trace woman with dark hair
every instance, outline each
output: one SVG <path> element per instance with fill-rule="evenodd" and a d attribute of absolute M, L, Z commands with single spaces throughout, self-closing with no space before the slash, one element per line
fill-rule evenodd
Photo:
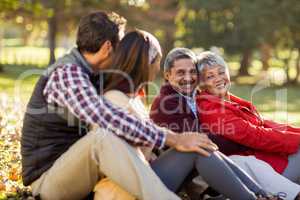
<path fill-rule="evenodd" d="M 126 34 L 116 49 L 112 70 L 110 70 L 105 83 L 104 92 L 104 96 L 113 103 L 124 108 L 136 115 L 142 120 L 149 120 L 148 114 L 142 100 L 147 92 L 147 83 L 153 81 L 160 68 L 160 62 L 162 55 L 161 48 L 158 41 L 154 36 L 147 32 L 139 30 L 136 30 Z M 225 196 L 233 200 L 278 199 L 275 197 L 268 197 L 258 184 L 221 153 L 217 151 L 213 151 L 207 149 L 197 153 L 185 153 L 179 152 L 174 149 L 169 149 L 158 158 L 150 162 L 150 165 L 156 174 L 171 191 L 176 192 L 183 182 L 193 169 L 196 169 L 206 182 L 212 187 Z M 149 171 L 143 171 L 143 165 L 149 166 L 147 159 L 148 153 L 145 157 L 138 148 L 134 148 L 137 153 L 135 165 L 140 182 L 147 184 L 146 188 L 151 188 L 155 186 L 154 181 L 146 182 L 145 178 L 149 177 Z M 159 199 L 169 199 L 161 196 Z M 208 155 L 206 151 L 210 151 Z M 210 143 L 212 141 L 206 140 Z"/>
<path fill-rule="evenodd" d="M 137 92 L 141 92 L 145 87 L 143 89 L 142 85 L 154 79 L 156 74 L 160 71 L 160 61 L 162 57 L 162 54 L 160 46 L 157 40 L 152 39 L 153 36 L 146 32 L 142 31 L 135 31 L 127 34 L 121 42 L 118 47 L 115 53 L 114 59 L 112 64 L 113 68 L 110 68 L 117 71 L 117 73 L 111 73 L 107 76 L 104 92 L 112 89 L 117 89 L 125 93 L 129 94 L 133 94 Z"/>

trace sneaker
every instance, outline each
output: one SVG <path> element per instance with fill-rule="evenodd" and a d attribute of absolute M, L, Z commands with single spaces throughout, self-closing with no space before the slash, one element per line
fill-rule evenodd
<path fill-rule="evenodd" d="M 205 194 L 202 199 L 205 200 L 227 200 L 227 198 L 222 195 L 214 196 L 213 197 L 207 194 Z"/>
<path fill-rule="evenodd" d="M 265 197 L 265 196 L 258 195 L 257 198 L 259 200 L 284 200 L 287 196 L 287 194 L 283 192 L 281 192 L 276 195 L 269 195 Z"/>
<path fill-rule="evenodd" d="M 206 200 L 226 200 L 226 198 L 222 195 L 213 189 L 214 188 L 209 187 L 201 194 L 201 198 L 199 199 Z"/>

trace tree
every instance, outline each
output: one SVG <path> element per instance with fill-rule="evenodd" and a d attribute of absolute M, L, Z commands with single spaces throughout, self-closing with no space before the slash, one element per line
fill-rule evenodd
<path fill-rule="evenodd" d="M 48 35 L 49 59 L 49 64 L 55 63 L 55 52 L 57 40 L 58 33 L 64 33 L 69 28 L 67 26 L 74 28 L 74 24 L 78 22 L 80 17 L 91 10 L 95 9 L 95 8 L 99 7 L 105 3 L 105 1 L 97 0 L 82 0 L 78 1 L 72 0 L 40 0 L 38 4 L 47 11 L 45 15 L 39 19 L 47 21 L 48 27 Z"/>
<path fill-rule="evenodd" d="M 128 27 L 137 27 L 154 33 L 162 42 L 163 48 L 167 51 L 173 47 L 175 40 L 174 34 L 177 26 L 173 23 L 178 10 L 178 0 L 168 0 L 165 1 L 153 0 L 144 1 L 140 0 L 132 0 L 128 1 L 118 0 L 26 0 L 22 1 L 16 0 L 3 2 L 6 5 L 3 7 L 8 17 L 14 19 L 16 15 L 20 15 L 29 21 L 35 24 L 47 22 L 48 28 L 48 43 L 50 59 L 48 63 L 52 64 L 55 60 L 55 51 L 57 39 L 60 35 L 65 35 L 72 31 L 76 28 L 81 16 L 93 10 L 101 9 L 114 11 L 128 19 Z M 10 2 L 9 5 L 4 2 Z"/>
<path fill-rule="evenodd" d="M 300 76 L 300 26 L 299 22 L 300 18 L 300 6 L 297 0 L 292 0 L 288 1 L 282 1 L 280 8 L 280 13 L 283 13 L 281 17 L 281 22 L 282 26 L 276 35 L 278 42 L 275 49 L 284 49 L 290 52 L 290 56 L 286 58 L 285 66 L 287 73 L 287 84 L 294 84 L 299 82 Z M 296 70 L 296 76 L 293 78 L 290 77 L 289 69 L 293 66 Z M 297 54 L 295 59 L 293 55 L 294 51 Z M 294 60 L 294 67 L 292 64 Z"/>
<path fill-rule="evenodd" d="M 34 22 L 43 17 L 46 12 L 48 11 L 44 12 L 43 8 L 39 2 L 37 1 L 26 0 L 22 1 L 16 0 L 5 0 L 0 2 L 0 9 L 1 15 L 0 20 L 5 21 L 13 21 L 18 17 L 22 18 L 23 19 L 27 19 L 24 21 L 30 22 Z"/>
<path fill-rule="evenodd" d="M 94 9 L 106 6 L 105 1 L 97 0 L 81 0 L 77 1 L 73 0 L 27 0 L 22 1 L 16 0 L 8 1 L 10 0 L 1 1 L 0 8 L 1 6 L 1 11 L 7 19 L 15 18 L 16 15 L 19 15 L 36 23 L 47 22 L 48 26 L 48 42 L 50 59 L 49 60 L 49 65 L 55 61 L 55 56 L 56 40 L 59 32 L 65 32 L 71 29 L 67 29 L 77 23 L 80 17 L 87 12 Z"/>
<path fill-rule="evenodd" d="M 269 64 L 269 60 L 271 57 L 272 46 L 267 43 L 262 43 L 259 48 L 260 52 L 261 59 L 262 65 L 262 70 L 264 71 L 268 71 L 269 67 L 270 67 Z"/>
<path fill-rule="evenodd" d="M 236 55 L 236 54 L 241 55 L 239 75 L 247 75 L 250 64 L 252 53 L 263 43 L 270 44 L 274 41 L 273 32 L 280 24 L 276 22 L 278 15 L 278 1 L 274 0 L 267 0 L 263 1 L 257 0 L 252 1 L 242 0 L 226 0 L 222 1 L 214 0 L 207 1 L 203 0 L 192 0 L 188 1 L 181 1 L 181 10 L 178 16 L 178 27 L 179 31 L 178 38 L 190 47 L 195 47 L 200 46 L 206 48 L 213 46 L 223 47 L 227 54 Z"/>
<path fill-rule="evenodd" d="M 126 1 L 114 0 L 109 3 L 112 9 L 126 18 L 128 23 L 128 29 L 134 28 L 136 27 L 150 32 L 157 36 L 163 48 L 164 52 L 168 52 L 169 50 L 173 48 L 175 41 L 175 33 L 176 31 L 175 18 L 179 9 L 178 8 L 179 0 L 163 0 L 165 1 L 157 0 L 152 0 L 144 1 L 140 0 Z"/>
<path fill-rule="evenodd" d="M 12 17 L 13 16 L 15 16 L 15 12 L 16 13 L 20 10 L 23 5 L 22 2 L 21 2 L 17 0 L 2 0 L 4 1 L 0 1 L 0 21 L 4 21 Z M 0 72 L 4 71 L 3 70 L 3 67 L 0 62 Z M 26 12 L 28 11 L 27 6 L 23 8 L 23 11 Z M 1 30 L 0 36 L 0 40 L 2 40 L 2 32 Z M 0 44 L 0 52 L 1 50 L 2 44 L 1 46 Z"/>

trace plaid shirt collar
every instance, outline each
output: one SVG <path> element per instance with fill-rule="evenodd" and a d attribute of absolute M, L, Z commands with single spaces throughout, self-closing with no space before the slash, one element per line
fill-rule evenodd
<path fill-rule="evenodd" d="M 99 73 L 95 73 L 90 65 L 79 51 L 78 48 L 74 47 L 69 52 L 69 53 L 62 57 L 58 59 L 55 63 L 50 66 L 45 70 L 43 75 L 46 76 L 50 76 L 51 73 L 55 70 L 57 66 L 60 66 L 68 64 L 74 64 L 78 66 L 82 67 L 85 73 L 89 74 L 89 76 L 96 75 L 100 74 Z"/>
<path fill-rule="evenodd" d="M 75 58 L 78 63 L 79 61 L 78 66 L 82 66 L 89 74 L 94 74 L 94 73 L 90 65 L 79 51 L 78 48 L 74 47 L 71 51 L 71 53 Z"/>

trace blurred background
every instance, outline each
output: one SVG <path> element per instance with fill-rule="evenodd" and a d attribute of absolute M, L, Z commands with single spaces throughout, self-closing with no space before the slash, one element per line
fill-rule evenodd
<path fill-rule="evenodd" d="M 126 18 L 128 22 L 127 29 L 138 28 L 146 30 L 154 34 L 159 38 L 165 54 L 171 49 L 178 46 L 192 48 L 196 53 L 205 50 L 213 50 L 221 54 L 229 64 L 233 82 L 232 92 L 253 102 L 265 116 L 275 120 L 300 125 L 300 4 L 299 0 L 183 0 L 23 0 L 0 0 L 0 7 L 0 154 L 0 191 L 16 191 L 21 183 L 20 176 L 19 140 L 24 108 L 30 96 L 38 76 L 34 74 L 21 81 L 21 96 L 16 95 L 15 87 L 17 81 L 22 73 L 32 69 L 42 69 L 66 52 L 75 44 L 76 27 L 81 16 L 87 13 L 98 9 L 116 12 Z M 155 83 L 162 84 L 159 76 Z M 156 95 L 155 90 L 151 94 Z"/>
<path fill-rule="evenodd" d="M 99 9 L 117 12 L 128 20 L 128 30 L 137 27 L 151 32 L 159 38 L 165 54 L 176 45 L 191 48 L 198 52 L 205 50 L 215 50 L 225 57 L 231 69 L 232 78 L 237 84 L 252 85 L 263 79 L 268 81 L 272 86 L 296 86 L 300 80 L 300 4 L 298 0 L 254 0 L 250 1 L 246 0 L 163 0 L 41 0 L 0 0 L 0 20 L 1 24 L 0 35 L 0 60 L 1 90 L 5 91 L 10 89 L 10 84 L 3 80 L 5 76 L 12 78 L 21 71 L 31 68 L 43 68 L 63 54 L 75 44 L 76 27 L 81 16 L 91 11 Z"/>

